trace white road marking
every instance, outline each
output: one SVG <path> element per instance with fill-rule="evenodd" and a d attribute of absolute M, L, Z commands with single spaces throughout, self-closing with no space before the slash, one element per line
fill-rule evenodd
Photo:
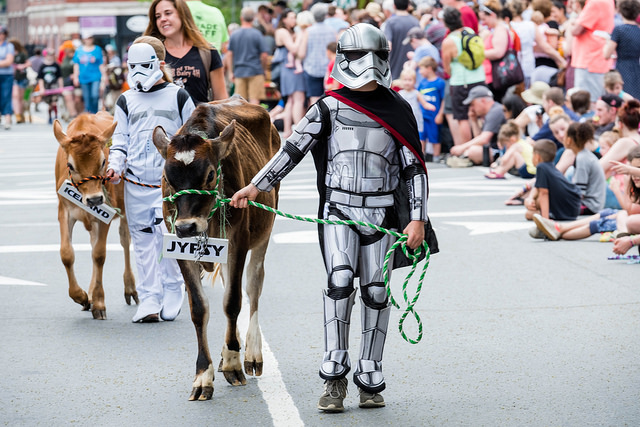
<path fill-rule="evenodd" d="M 303 426 L 304 424 L 290 394 L 288 393 L 278 366 L 278 363 L 267 342 L 263 336 L 262 343 L 262 347 L 263 363 L 264 369 L 261 377 L 257 378 L 257 384 L 261 391 L 264 399 L 267 404 L 274 426 L 278 427 Z M 245 294 L 243 300 L 242 309 L 238 318 L 238 326 L 241 333 L 246 335 L 249 325 L 249 301 Z"/>
<path fill-rule="evenodd" d="M 13 278 L 2 276 L 0 276 L 0 285 L 6 285 L 29 286 L 47 286 L 46 284 L 35 282 L 29 281 Z"/>
<path fill-rule="evenodd" d="M 275 244 L 289 244 L 312 243 L 318 243 L 318 234 L 317 229 L 313 226 L 313 230 L 307 231 L 302 231 L 282 233 L 273 234 L 272 238 Z"/>
<path fill-rule="evenodd" d="M 529 229 L 532 225 L 531 223 L 522 221 L 524 222 L 448 222 L 444 222 L 444 224 L 467 227 L 470 231 L 469 236 L 496 233 L 507 232 L 512 231 Z"/>
<path fill-rule="evenodd" d="M 12 245 L 0 246 L 0 254 L 26 253 L 41 252 L 59 252 L 60 248 L 60 244 L 43 244 L 41 245 Z M 74 251 L 79 252 L 86 252 L 91 251 L 91 246 L 88 242 L 84 244 L 73 244 Z M 107 244 L 106 246 L 107 251 L 124 251 L 120 244 L 112 243 L 114 244 Z"/>

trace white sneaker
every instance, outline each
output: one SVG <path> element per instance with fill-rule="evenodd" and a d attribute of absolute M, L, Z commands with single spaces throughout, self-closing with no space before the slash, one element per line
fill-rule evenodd
<path fill-rule="evenodd" d="M 544 234 L 538 227 L 534 225 L 529 230 L 529 236 L 535 239 L 545 239 L 545 235 Z"/>
<path fill-rule="evenodd" d="M 173 321 L 179 314 L 181 310 L 183 304 L 185 293 L 185 286 L 183 282 L 178 289 L 174 290 L 165 289 L 164 292 L 162 309 L 160 313 L 161 318 L 166 321 Z"/>
<path fill-rule="evenodd" d="M 561 236 L 560 231 L 556 227 L 556 223 L 549 219 L 543 217 L 539 214 L 533 214 L 533 220 L 540 231 L 544 233 L 546 237 L 553 241 L 559 240 Z"/>

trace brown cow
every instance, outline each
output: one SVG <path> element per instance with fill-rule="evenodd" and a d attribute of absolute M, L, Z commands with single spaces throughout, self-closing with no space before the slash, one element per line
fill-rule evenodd
<path fill-rule="evenodd" d="M 134 276 L 131 269 L 129 252 L 130 240 L 127 222 L 124 213 L 124 182 L 117 185 L 103 183 L 101 179 L 84 180 L 91 176 L 98 177 L 104 175 L 109 151 L 108 144 L 116 126 L 111 115 L 102 111 L 96 115 L 82 114 L 69 123 L 66 135 L 57 119 L 53 125 L 54 134 L 60 145 L 57 153 L 55 169 L 56 187 L 58 190 L 69 178 L 82 196 L 82 203 L 90 207 L 98 206 L 107 201 L 115 208 L 120 209 L 122 214 L 119 231 L 125 257 L 124 287 L 126 303 L 130 305 L 132 297 L 138 303 Z M 69 296 L 86 310 L 90 309 L 95 319 L 106 319 L 106 312 L 102 276 L 106 253 L 107 236 L 110 225 L 100 221 L 90 214 L 63 197 L 59 194 L 58 217 L 60 227 L 61 243 L 60 254 L 68 276 L 69 286 Z M 76 221 L 81 221 L 91 236 L 93 267 L 93 271 L 88 295 L 78 284 L 73 268 L 75 256 L 72 244 L 72 232 Z"/>
<path fill-rule="evenodd" d="M 166 161 L 164 172 L 163 193 L 165 197 L 185 189 L 214 190 L 217 177 L 217 165 L 221 163 L 223 196 L 229 196 L 249 183 L 252 178 L 279 149 L 280 136 L 270 121 L 269 114 L 261 107 L 252 105 L 237 96 L 226 100 L 199 105 L 183 127 L 169 140 L 161 127 L 156 128 L 153 135 L 154 143 Z M 250 324 L 246 339 L 244 367 L 247 374 L 259 376 L 262 372 L 262 339 L 258 321 L 258 302 L 264 279 L 264 260 L 275 215 L 256 208 L 241 210 L 228 208 L 226 216 L 226 235 L 229 240 L 228 261 L 222 268 L 222 275 L 225 285 L 224 310 L 228 320 L 220 367 L 227 381 L 234 386 L 246 383 L 240 360 L 240 339 L 236 324 L 242 301 L 242 277 L 248 250 L 252 251 L 247 271 L 248 283 L 246 288 L 250 301 Z M 195 377 L 190 400 L 210 400 L 213 393 L 214 370 L 207 341 L 208 302 L 201 285 L 201 268 L 213 272 L 214 264 L 210 263 L 178 260 L 188 291 L 192 320 L 196 329 L 198 348 Z M 165 201 L 163 207 L 168 229 L 172 229 L 171 221 L 175 214 L 175 229 L 178 237 L 190 237 L 204 233 L 212 237 L 220 237 L 220 209 L 209 219 L 216 197 L 199 195 L 184 195 L 177 198 L 174 204 Z M 276 187 L 271 193 L 262 193 L 256 201 L 276 208 L 278 199 Z"/>

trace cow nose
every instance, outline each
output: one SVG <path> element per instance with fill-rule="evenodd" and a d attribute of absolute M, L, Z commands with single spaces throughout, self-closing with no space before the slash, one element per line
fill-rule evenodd
<path fill-rule="evenodd" d="M 197 235 L 197 227 L 195 223 L 191 222 L 191 223 L 179 225 L 176 225 L 176 234 L 179 238 L 190 237 Z"/>
<path fill-rule="evenodd" d="M 86 199 L 87 203 L 88 206 L 91 207 L 97 206 L 103 203 L 104 199 L 102 195 L 98 196 L 90 197 Z"/>

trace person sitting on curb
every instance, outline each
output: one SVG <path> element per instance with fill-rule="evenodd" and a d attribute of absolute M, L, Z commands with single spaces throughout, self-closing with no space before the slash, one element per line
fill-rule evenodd
<path fill-rule="evenodd" d="M 628 185 L 627 194 L 620 193 L 616 194 L 623 209 L 619 211 L 612 209 L 605 209 L 594 215 L 575 221 L 563 223 L 544 218 L 537 214 L 532 215 L 538 229 L 550 240 L 555 241 L 560 239 L 571 240 L 584 239 L 596 233 L 612 232 L 617 231 L 614 243 L 618 242 L 617 248 L 614 246 L 614 252 L 621 254 L 625 253 L 636 244 L 634 243 L 629 246 L 630 241 L 627 222 L 629 218 L 633 218 L 632 231 L 640 231 L 636 224 L 636 220 L 640 218 L 640 206 L 639 202 L 640 196 L 639 186 L 640 182 L 640 147 L 636 147 L 630 151 L 627 157 L 629 164 L 617 162 L 614 168 L 617 173 L 631 175 Z"/>
<path fill-rule="evenodd" d="M 498 136 L 498 144 L 501 149 L 506 149 L 506 151 L 502 156 L 499 163 L 494 163 L 490 172 L 484 175 L 487 179 L 504 179 L 506 174 L 512 169 L 516 169 L 520 177 L 526 179 L 535 177 L 536 168 L 533 164 L 533 145 L 520 138 L 520 130 L 513 120 L 509 120 L 505 124 L 501 126 Z"/>
<path fill-rule="evenodd" d="M 472 134 L 476 136 L 466 143 L 454 146 L 450 150 L 451 156 L 447 161 L 447 165 L 454 168 L 460 162 L 460 158 L 466 158 L 470 161 L 466 166 L 478 165 L 483 164 L 489 166 L 491 161 L 499 155 L 499 151 L 497 142 L 497 138 L 500 128 L 506 121 L 502 105 L 494 100 L 492 92 L 485 86 L 475 86 L 469 92 L 469 94 L 463 102 L 464 105 L 468 105 L 469 119 L 471 126 Z M 485 119 L 482 125 L 480 119 Z M 488 159 L 485 153 L 488 149 Z"/>
<path fill-rule="evenodd" d="M 539 214 L 545 218 L 553 218 L 559 220 L 575 220 L 580 212 L 581 200 L 581 195 L 578 187 L 566 179 L 553 163 L 556 151 L 555 145 L 552 140 L 544 139 L 535 142 L 533 150 L 533 162 L 536 167 L 536 178 L 535 185 L 524 203 L 526 209 L 525 216 L 526 220 L 532 220 L 535 213 Z"/>

